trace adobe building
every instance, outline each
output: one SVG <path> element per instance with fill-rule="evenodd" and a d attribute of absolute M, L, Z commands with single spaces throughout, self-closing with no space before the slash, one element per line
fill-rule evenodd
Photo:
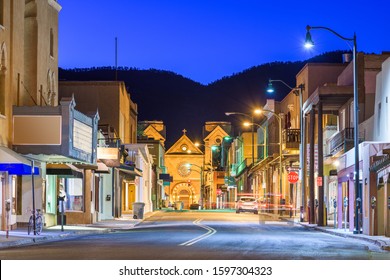
<path fill-rule="evenodd" d="M 28 222 L 29 215 L 26 211 L 31 205 L 31 192 L 22 192 L 22 188 L 31 186 L 31 161 L 12 151 L 13 119 L 13 106 L 58 106 L 58 17 L 61 7 L 56 0 L 44 0 L 40 1 L 26 0 L 2 0 L 0 7 L 0 165 L 0 169 L 1 231 L 6 228 L 6 216 L 9 215 L 9 228 L 14 228 L 18 222 Z M 38 194 L 42 189 L 45 179 L 41 177 L 38 165 L 37 170 L 38 174 L 34 179 Z M 36 200 L 37 208 L 46 210 L 40 198 Z M 6 209 L 5 202 L 9 202 L 10 210 Z M 17 171 L 20 166 L 25 172 Z"/>
<path fill-rule="evenodd" d="M 167 151 L 165 155 L 165 161 L 167 170 L 173 178 L 173 182 L 171 182 L 170 186 L 165 187 L 165 192 L 169 198 L 169 203 L 173 204 L 177 202 L 183 202 L 183 209 L 189 209 L 192 204 L 201 204 L 201 186 L 203 182 L 203 168 L 204 160 L 203 153 L 186 134 L 186 130 L 183 128 L 183 134 Z"/>

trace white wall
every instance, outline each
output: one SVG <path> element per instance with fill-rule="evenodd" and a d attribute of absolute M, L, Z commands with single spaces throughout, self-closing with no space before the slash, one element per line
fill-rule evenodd
<path fill-rule="evenodd" d="M 382 71 L 377 75 L 376 84 L 377 82 L 375 99 L 374 120 L 374 141 L 390 142 L 390 131 L 389 127 L 390 113 L 390 107 L 389 109 L 390 101 L 390 57 L 382 65 Z M 381 104 L 381 109 L 379 113 L 379 104 Z"/>
<path fill-rule="evenodd" d="M 112 173 L 112 169 L 111 169 L 109 174 L 101 174 L 100 177 L 100 188 L 101 198 L 100 196 L 101 202 L 101 207 L 99 214 L 99 219 L 103 220 L 108 219 L 113 219 L 112 210 L 112 205 L 114 198 L 112 192 L 112 179 L 113 175 Z M 107 195 L 111 196 L 111 200 L 109 201 L 106 200 Z"/>

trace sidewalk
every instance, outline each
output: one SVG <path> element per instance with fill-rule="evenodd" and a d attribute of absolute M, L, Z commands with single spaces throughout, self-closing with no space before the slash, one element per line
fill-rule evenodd
<path fill-rule="evenodd" d="M 37 244 L 61 239 L 70 238 L 80 235 L 103 234 L 120 230 L 127 230 L 132 228 L 143 221 L 140 219 L 134 219 L 129 215 L 121 218 L 101 221 L 93 224 L 83 225 L 64 225 L 62 230 L 60 225 L 44 228 L 40 235 L 34 235 L 32 232 L 29 236 L 26 228 L 19 228 L 15 230 L 9 231 L 9 235 L 7 239 L 5 231 L 0 231 L 0 249 Z M 146 213 L 145 218 L 149 217 L 155 213 Z"/>
<path fill-rule="evenodd" d="M 382 236 L 372 236 L 364 234 L 355 234 L 348 229 L 344 229 L 334 228 L 333 220 L 328 220 L 328 226 L 319 226 L 316 224 L 310 224 L 307 222 L 300 222 L 298 217 L 281 216 L 280 219 L 298 224 L 307 228 L 312 228 L 310 229 L 321 231 L 330 234 L 346 238 L 351 238 L 366 241 L 372 243 L 376 245 L 382 249 L 390 252 L 390 237 Z"/>

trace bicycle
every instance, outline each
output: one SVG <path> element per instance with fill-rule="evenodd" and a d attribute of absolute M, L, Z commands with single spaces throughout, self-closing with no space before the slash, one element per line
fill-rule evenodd
<path fill-rule="evenodd" d="M 43 227 L 43 221 L 41 213 L 40 214 L 40 209 L 36 209 L 35 214 L 32 209 L 28 224 L 28 235 L 33 231 L 34 227 L 34 216 L 35 218 L 35 233 L 39 235 L 42 231 Z"/>

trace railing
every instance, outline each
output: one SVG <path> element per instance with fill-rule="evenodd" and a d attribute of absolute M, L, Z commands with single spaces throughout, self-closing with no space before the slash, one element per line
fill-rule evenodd
<path fill-rule="evenodd" d="M 119 148 L 121 145 L 121 140 L 118 138 L 99 138 L 98 141 L 98 147 L 111 148 Z"/>
<path fill-rule="evenodd" d="M 300 129 L 284 129 L 282 133 L 282 137 L 283 145 L 284 143 L 286 149 L 299 149 L 300 139 Z"/>
<path fill-rule="evenodd" d="M 341 150 L 347 151 L 353 147 L 354 145 L 354 128 L 347 128 L 334 134 L 329 140 L 329 150 L 331 154 L 334 154 Z"/>

